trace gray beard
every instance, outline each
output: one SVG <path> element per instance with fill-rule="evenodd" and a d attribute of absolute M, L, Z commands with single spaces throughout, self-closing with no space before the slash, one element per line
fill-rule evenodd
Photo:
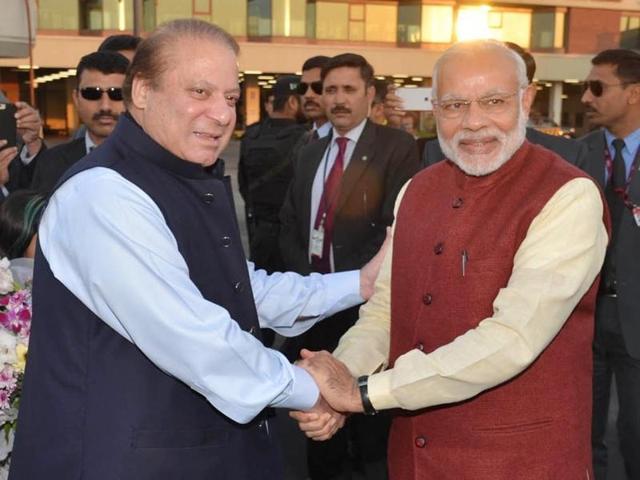
<path fill-rule="evenodd" d="M 472 176 L 486 176 L 496 171 L 511 158 L 524 142 L 526 135 L 526 126 L 528 118 L 520 108 L 518 122 L 515 128 L 510 133 L 506 134 L 494 128 L 486 129 L 481 131 L 476 134 L 470 134 L 463 131 L 456 133 L 450 142 L 445 141 L 440 134 L 439 126 L 437 126 L 439 142 L 445 157 L 453 162 L 465 173 Z M 457 146 L 462 139 L 466 139 L 488 135 L 495 136 L 501 142 L 501 148 L 491 159 L 481 158 L 473 158 L 473 155 L 468 155 L 460 151 Z"/>

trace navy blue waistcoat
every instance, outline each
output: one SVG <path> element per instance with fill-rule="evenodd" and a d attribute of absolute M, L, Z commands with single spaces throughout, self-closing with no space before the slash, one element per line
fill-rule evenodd
<path fill-rule="evenodd" d="M 42 252 L 37 251 L 33 295 L 33 325 L 18 429 L 11 470 L 11 480 L 133 479 L 137 480 L 180 479 L 199 480 L 224 479 L 278 479 L 282 477 L 279 452 L 265 425 L 263 413 L 247 426 L 235 423 L 218 411 L 202 396 L 180 381 L 157 368 L 137 347 L 122 337 L 96 316 L 54 277 Z M 191 279 L 206 299 L 226 308 L 243 329 L 259 335 L 258 320 L 229 190 L 222 179 L 199 166 L 177 158 L 157 144 L 129 116 L 123 116 L 112 134 L 103 145 L 69 170 L 60 183 L 83 170 L 99 166 L 112 169 L 147 193 L 160 209 L 188 266 Z M 144 295 L 142 284 L 132 295 Z"/>

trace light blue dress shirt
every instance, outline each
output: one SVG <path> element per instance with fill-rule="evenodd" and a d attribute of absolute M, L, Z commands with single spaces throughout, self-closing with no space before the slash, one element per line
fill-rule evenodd
<path fill-rule="evenodd" d="M 95 314 L 122 336 L 134 344 L 161 369 L 179 379 L 207 398 L 210 403 L 234 421 L 247 423 L 267 406 L 307 410 L 317 402 L 318 389 L 311 376 L 304 370 L 291 364 L 277 351 L 266 348 L 252 335 L 242 330 L 223 307 L 206 300 L 189 277 L 188 267 L 178 250 L 177 243 L 160 210 L 147 194 L 114 171 L 106 168 L 93 168 L 76 175 L 63 184 L 53 195 L 43 217 L 39 231 L 40 246 L 55 277 Z M 291 272 L 269 275 L 248 263 L 248 268 L 261 327 L 269 327 L 286 336 L 298 335 L 320 320 L 363 301 L 359 294 L 359 272 L 355 271 L 328 275 L 313 274 L 306 278 Z"/>
<path fill-rule="evenodd" d="M 622 151 L 622 155 L 625 162 L 626 172 L 626 178 L 629 178 L 630 171 L 640 145 L 640 129 L 639 128 L 623 139 L 625 143 L 625 146 Z M 613 141 L 617 138 L 608 130 L 604 129 L 607 146 L 612 160 L 615 158 L 615 149 L 613 146 Z M 609 172 L 607 171 L 605 165 L 605 182 L 608 182 L 609 176 Z"/>

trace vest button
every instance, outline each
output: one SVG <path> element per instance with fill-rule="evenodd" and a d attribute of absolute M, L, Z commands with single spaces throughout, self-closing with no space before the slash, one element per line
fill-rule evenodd
<path fill-rule="evenodd" d="M 452 207 L 455 209 L 460 208 L 463 204 L 464 203 L 462 198 L 459 197 L 453 200 Z"/>
<path fill-rule="evenodd" d="M 201 197 L 203 202 L 206 204 L 211 204 L 214 200 L 214 194 L 212 193 L 203 193 Z"/>
<path fill-rule="evenodd" d="M 415 348 L 420 351 L 424 351 L 424 345 L 420 342 L 416 344 Z"/>
<path fill-rule="evenodd" d="M 422 299 L 424 304 L 426 305 L 430 305 L 432 302 L 432 295 L 427 293 L 427 294 L 424 295 Z"/>
<path fill-rule="evenodd" d="M 231 244 L 231 238 L 228 236 L 223 236 L 221 239 L 221 245 L 226 248 L 227 246 L 228 248 Z"/>
<path fill-rule="evenodd" d="M 434 247 L 434 253 L 437 255 L 443 254 L 444 246 L 443 242 L 438 242 Z"/>
<path fill-rule="evenodd" d="M 423 436 L 419 436 L 417 437 L 416 437 L 414 442 L 416 447 L 419 448 L 424 448 L 426 447 L 427 439 Z"/>
<path fill-rule="evenodd" d="M 236 293 L 240 293 L 244 291 L 244 283 L 242 282 L 236 282 L 233 286 L 234 290 Z"/>

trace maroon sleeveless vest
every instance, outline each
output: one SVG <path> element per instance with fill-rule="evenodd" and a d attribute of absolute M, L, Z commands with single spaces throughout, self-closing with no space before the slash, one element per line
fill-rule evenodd
<path fill-rule="evenodd" d="M 500 289 L 506 286 L 512 272 L 514 256 L 534 219 L 558 189 L 571 180 L 585 175 L 550 151 L 526 142 L 512 158 L 496 172 L 484 177 L 467 176 L 449 161 L 436 164 L 417 175 L 408 187 L 397 216 L 392 273 L 390 363 L 415 347 L 427 353 L 450 342 L 493 314 L 492 304 Z M 592 364 L 591 351 L 596 280 L 552 342 L 526 370 L 512 379 L 469 400 L 402 414 L 394 419 L 389 446 L 389 466 L 392 479 L 464 480 L 592 479 L 590 441 Z M 462 251 L 469 256 L 462 276 Z"/>

